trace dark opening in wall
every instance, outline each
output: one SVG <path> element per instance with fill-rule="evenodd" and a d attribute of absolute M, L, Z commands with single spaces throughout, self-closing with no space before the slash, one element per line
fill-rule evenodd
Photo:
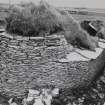
<path fill-rule="evenodd" d="M 88 32 L 91 36 L 96 36 L 97 32 L 97 30 L 91 23 L 91 21 L 86 20 L 84 21 L 83 21 L 80 23 L 82 28 Z"/>

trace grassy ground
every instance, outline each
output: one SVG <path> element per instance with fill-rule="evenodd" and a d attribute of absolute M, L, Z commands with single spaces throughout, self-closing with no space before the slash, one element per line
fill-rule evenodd
<path fill-rule="evenodd" d="M 88 20 L 100 20 L 105 21 L 105 16 L 101 16 L 93 15 L 82 15 L 72 14 L 72 15 L 75 19 L 79 21 Z"/>

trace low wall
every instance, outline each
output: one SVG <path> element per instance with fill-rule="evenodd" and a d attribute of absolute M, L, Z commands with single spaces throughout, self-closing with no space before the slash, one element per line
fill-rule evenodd
<path fill-rule="evenodd" d="M 81 81 L 81 77 L 86 78 L 85 74 L 88 72 L 87 63 L 85 62 L 63 63 L 57 62 L 57 60 L 65 57 L 68 52 L 70 52 L 71 48 L 66 45 L 67 44 L 63 36 L 61 35 L 55 35 L 44 38 L 42 37 L 27 37 L 15 36 L 14 34 L 14 37 L 7 34 L 7 33 L 4 33 L 0 34 L 0 92 L 2 92 L 11 96 L 18 96 L 25 95 L 25 91 L 31 88 L 38 86 L 53 85 L 60 88 L 71 87 L 75 87 L 75 80 L 76 79 L 78 83 L 76 83 L 78 85 L 82 84 L 85 81 Z M 78 68 L 81 68 L 81 64 L 82 65 L 82 69 L 80 70 L 85 70 L 81 73 L 82 72 L 79 73 L 80 77 L 76 75 L 77 73 L 78 75 Z M 73 76 L 72 71 L 76 71 L 75 72 Z M 79 82 L 78 81 L 82 82 L 79 84 Z"/>

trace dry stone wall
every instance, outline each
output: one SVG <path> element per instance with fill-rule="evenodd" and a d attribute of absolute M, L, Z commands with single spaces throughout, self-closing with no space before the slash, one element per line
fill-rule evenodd
<path fill-rule="evenodd" d="M 66 44 L 66 42 L 63 36 L 53 35 L 52 37 L 50 36 L 45 38 L 41 37 L 36 37 L 38 38 L 32 37 L 28 37 L 14 36 L 14 37 L 9 35 L 6 33 L 2 34 L 0 34 L 0 92 L 4 92 L 4 94 L 6 94 L 16 96 L 23 96 L 25 95 L 25 91 L 29 89 L 37 86 L 53 85 L 56 87 L 62 88 L 74 86 L 73 82 L 70 81 L 73 81 L 69 79 L 69 75 L 72 76 L 72 70 L 75 70 L 80 67 L 81 63 L 80 62 L 76 63 L 63 63 L 56 62 L 57 60 L 65 57 L 67 53 L 71 50 Z M 86 62 L 82 62 L 82 66 L 87 67 L 87 63 Z M 89 71 L 85 68 L 85 71 L 79 75 L 85 75 L 83 74 Z M 74 77 L 72 78 L 81 79 L 75 75 L 73 75 Z M 69 68 L 71 68 L 71 71 L 69 71 Z M 77 71 L 76 71 L 77 73 L 79 72 Z"/>

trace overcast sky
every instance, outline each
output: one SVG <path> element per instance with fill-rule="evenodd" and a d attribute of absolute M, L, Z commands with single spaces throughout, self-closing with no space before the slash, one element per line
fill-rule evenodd
<path fill-rule="evenodd" d="M 82 7 L 95 8 L 105 8 L 105 0 L 45 0 L 47 1 L 51 4 L 55 6 L 59 6 L 70 7 Z M 36 2 L 40 0 L 9 0 L 13 3 L 19 3 L 21 1 L 31 1 Z M 8 0 L 0 0 L 1 3 L 7 3 L 10 1 Z"/>

